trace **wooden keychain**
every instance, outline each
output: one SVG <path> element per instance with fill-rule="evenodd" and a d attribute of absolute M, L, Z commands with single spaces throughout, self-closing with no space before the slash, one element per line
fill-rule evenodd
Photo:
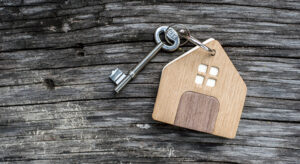
<path fill-rule="evenodd" d="M 211 38 L 202 43 L 195 38 L 191 36 L 187 28 L 181 28 L 178 32 L 180 36 L 188 40 L 197 45 L 197 46 L 170 62 L 163 68 L 156 100 L 152 116 L 154 120 L 190 129 L 228 138 L 235 138 L 245 101 L 247 89 L 246 85 L 242 78 L 219 42 Z"/>

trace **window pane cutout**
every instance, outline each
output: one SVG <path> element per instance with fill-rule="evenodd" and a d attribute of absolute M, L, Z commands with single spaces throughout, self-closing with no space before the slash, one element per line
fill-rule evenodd
<path fill-rule="evenodd" d="M 213 87 L 215 86 L 216 82 L 216 80 L 212 79 L 208 79 L 206 83 L 206 86 Z"/>
<path fill-rule="evenodd" d="M 201 64 L 198 66 L 198 72 L 206 73 L 207 69 L 207 65 Z"/>
<path fill-rule="evenodd" d="M 204 77 L 199 75 L 197 75 L 195 81 L 196 84 L 202 85 L 204 80 Z"/>
<path fill-rule="evenodd" d="M 217 76 L 218 74 L 218 68 L 214 67 L 211 67 L 209 73 L 210 75 Z"/>

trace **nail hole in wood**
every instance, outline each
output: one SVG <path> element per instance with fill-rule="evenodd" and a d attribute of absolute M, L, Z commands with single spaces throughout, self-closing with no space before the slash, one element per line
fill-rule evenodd
<path fill-rule="evenodd" d="M 82 43 L 77 43 L 76 46 L 77 52 L 76 50 L 76 55 L 79 56 L 85 56 L 84 48 L 84 44 Z"/>
<path fill-rule="evenodd" d="M 47 88 L 51 90 L 55 88 L 55 84 L 53 80 L 51 79 L 46 78 L 45 80 L 44 78 L 44 84 L 45 84 Z"/>
<path fill-rule="evenodd" d="M 78 51 L 77 54 L 77 56 L 85 56 L 85 53 L 82 51 Z"/>
<path fill-rule="evenodd" d="M 84 48 L 84 44 L 82 43 L 78 43 L 77 42 L 76 47 L 83 49 Z"/>

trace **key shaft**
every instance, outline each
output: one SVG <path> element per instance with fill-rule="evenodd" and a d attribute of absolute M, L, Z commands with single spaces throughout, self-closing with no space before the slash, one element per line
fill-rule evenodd
<path fill-rule="evenodd" d="M 148 55 L 133 68 L 126 77 L 126 78 L 121 81 L 117 86 L 115 89 L 115 92 L 118 93 L 125 87 L 127 83 L 133 79 L 145 66 L 152 58 L 156 56 L 159 51 L 160 51 L 164 44 L 161 41 Z"/>

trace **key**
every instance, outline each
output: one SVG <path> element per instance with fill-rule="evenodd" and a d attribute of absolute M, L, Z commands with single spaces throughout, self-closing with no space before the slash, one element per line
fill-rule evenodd
<path fill-rule="evenodd" d="M 172 52 L 173 51 L 174 51 L 179 47 L 180 43 L 180 39 L 178 34 L 174 29 L 169 27 L 170 26 L 160 26 L 155 32 L 155 40 L 157 44 L 157 46 L 141 61 L 130 71 L 129 71 L 128 75 L 125 74 L 118 68 L 111 72 L 110 79 L 117 85 L 115 89 L 114 89 L 116 93 L 118 93 L 136 76 L 145 66 L 152 58 L 154 58 L 161 49 Z M 167 38 L 173 42 L 172 45 L 168 45 L 162 42 L 160 38 L 160 37 L 161 32 L 165 34 Z"/>

